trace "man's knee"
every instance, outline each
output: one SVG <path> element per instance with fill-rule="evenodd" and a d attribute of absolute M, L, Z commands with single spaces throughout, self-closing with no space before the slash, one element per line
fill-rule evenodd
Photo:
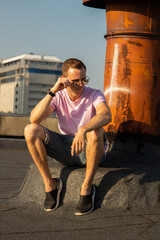
<path fill-rule="evenodd" d="M 34 124 L 29 124 L 25 127 L 24 132 L 24 134 L 26 141 L 33 141 L 41 135 L 42 135 L 41 131 L 42 132 L 41 128 L 42 128 L 39 124 L 33 123 Z"/>
<path fill-rule="evenodd" d="M 103 140 L 103 136 L 105 131 L 104 130 L 103 128 L 99 128 L 101 129 L 94 130 L 88 133 L 87 136 L 87 140 L 90 141 L 99 142 L 97 141 Z"/>

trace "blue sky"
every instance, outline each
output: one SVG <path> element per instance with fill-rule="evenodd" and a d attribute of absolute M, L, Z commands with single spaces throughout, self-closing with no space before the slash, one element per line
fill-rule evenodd
<path fill-rule="evenodd" d="M 106 40 L 103 38 L 106 33 L 106 27 L 105 10 L 90 8 L 86 7 L 82 4 L 82 0 L 14 0 L 0 0 L 0 32 L 1 36 L 0 43 L 0 59 L 11 57 L 26 53 L 32 52 L 36 54 L 40 54 L 57 56 L 63 61 L 70 57 L 80 58 L 87 65 L 87 74 L 91 79 L 89 86 L 94 87 L 103 91 L 104 72 L 105 64 Z"/>

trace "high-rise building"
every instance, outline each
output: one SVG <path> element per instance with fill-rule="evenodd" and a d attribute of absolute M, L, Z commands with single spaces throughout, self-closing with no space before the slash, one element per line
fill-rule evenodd
<path fill-rule="evenodd" d="M 62 61 L 58 58 L 54 56 L 48 56 L 29 54 L 26 54 L 14 57 L 3 60 L 0 61 L 0 112 L 6 113 L 25 114 L 29 114 L 36 104 L 45 96 L 47 91 L 54 85 L 58 78 L 58 77 L 62 75 Z"/>

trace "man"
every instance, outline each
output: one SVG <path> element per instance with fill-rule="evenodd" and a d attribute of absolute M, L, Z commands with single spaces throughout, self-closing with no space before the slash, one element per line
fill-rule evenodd
<path fill-rule="evenodd" d="M 66 60 L 63 65 L 63 76 L 59 78 L 53 87 L 48 91 L 46 96 L 40 101 L 32 111 L 30 118 L 31 124 L 27 125 L 25 129 L 25 137 L 29 151 L 39 170 L 43 179 L 45 188 L 46 196 L 44 203 L 44 209 L 47 211 L 53 211 L 59 206 L 60 200 L 60 196 L 63 185 L 61 178 L 52 178 L 47 163 L 47 155 L 55 159 L 65 165 L 86 166 L 86 171 L 85 178 L 81 187 L 80 198 L 75 215 L 82 215 L 93 212 L 95 195 L 95 185 L 92 184 L 95 173 L 102 159 L 104 159 L 104 131 L 102 127 L 108 124 L 111 120 L 111 114 L 106 102 L 103 94 L 99 91 L 85 86 L 89 80 L 86 74 L 86 67 L 82 61 L 72 58 Z M 56 112 L 61 133 L 61 134 L 51 131 L 39 124 L 46 118 L 50 116 L 54 112 Z"/>

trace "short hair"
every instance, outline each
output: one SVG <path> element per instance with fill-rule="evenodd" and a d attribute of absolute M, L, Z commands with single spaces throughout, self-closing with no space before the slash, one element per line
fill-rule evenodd
<path fill-rule="evenodd" d="M 63 64 L 62 68 L 62 72 L 64 77 L 67 77 L 69 68 L 71 67 L 72 68 L 80 69 L 84 68 L 86 71 L 86 67 L 85 65 L 81 60 L 74 58 L 70 58 L 66 60 Z"/>

